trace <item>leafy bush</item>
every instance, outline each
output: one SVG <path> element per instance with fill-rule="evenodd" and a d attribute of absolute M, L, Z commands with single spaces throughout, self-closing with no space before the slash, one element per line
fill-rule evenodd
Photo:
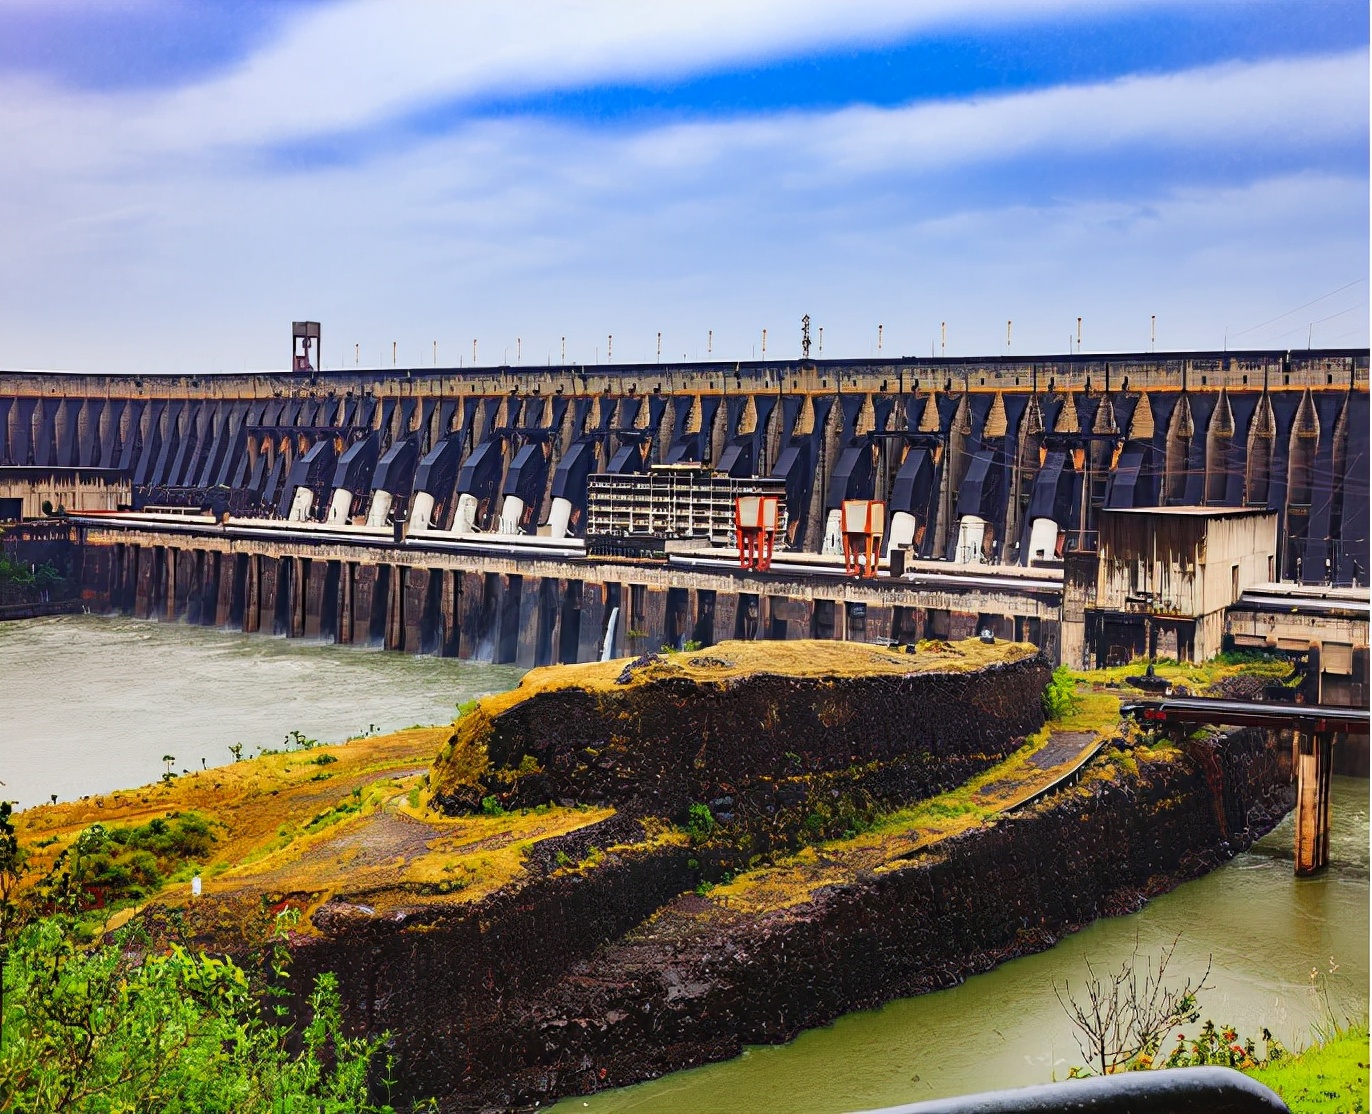
<path fill-rule="evenodd" d="M 1061 665 L 1054 670 L 1050 680 L 1042 695 L 1042 704 L 1045 717 L 1051 721 L 1060 721 L 1077 712 L 1080 707 L 1080 700 L 1077 694 L 1075 678 L 1067 666 Z"/>
<path fill-rule="evenodd" d="M 701 842 L 708 838 L 716 827 L 716 819 L 708 806 L 702 803 L 695 803 L 690 806 L 688 813 L 687 830 L 692 840 L 696 842 Z"/>
<path fill-rule="evenodd" d="M 155 892 L 185 864 L 204 861 L 216 840 L 210 820 L 198 813 L 188 812 L 153 819 L 142 825 L 111 827 L 96 824 L 82 832 L 74 846 L 73 870 L 78 880 L 107 902 L 139 899 Z"/>
<path fill-rule="evenodd" d="M 505 815 L 506 811 L 500 803 L 499 799 L 493 795 L 489 795 L 482 798 L 481 803 L 481 810 L 485 815 L 497 817 Z"/>
<path fill-rule="evenodd" d="M 76 945 L 71 918 L 54 915 L 26 926 L 9 946 L 4 975 L 3 1027 L 0 1031 L 0 1110 L 58 1110 L 80 1114 L 112 1111 L 227 1112 L 238 1114 L 334 1114 L 391 1111 L 368 1097 L 370 1066 L 383 1039 L 344 1038 L 336 976 L 321 975 L 308 999 L 308 1019 L 292 1052 L 279 981 L 290 958 L 281 944 L 270 953 L 268 969 L 276 979 L 175 945 L 163 952 L 138 928 L 121 929 L 112 942 L 85 949 Z"/>

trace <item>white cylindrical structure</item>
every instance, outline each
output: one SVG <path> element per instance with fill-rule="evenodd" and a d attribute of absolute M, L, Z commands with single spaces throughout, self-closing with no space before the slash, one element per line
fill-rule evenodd
<path fill-rule="evenodd" d="M 834 509 L 828 512 L 824 541 L 821 552 L 826 555 L 840 555 L 843 551 L 842 526 L 842 512 L 838 509 Z"/>
<path fill-rule="evenodd" d="M 985 520 L 976 515 L 964 515 L 959 522 L 959 531 L 955 562 L 959 564 L 978 564 L 985 563 L 983 552 L 984 537 L 987 524 Z"/>
<path fill-rule="evenodd" d="M 308 521 L 314 500 L 314 492 L 305 486 L 298 486 L 294 493 L 288 517 L 289 521 L 299 522 Z"/>
<path fill-rule="evenodd" d="M 1036 518 L 1032 521 L 1029 545 L 1029 560 L 1039 559 L 1050 560 L 1055 559 L 1059 527 L 1055 521 L 1047 518 Z"/>
<path fill-rule="evenodd" d="M 452 533 L 459 535 L 472 534 L 477 532 L 475 522 L 479 505 L 475 496 L 469 493 L 463 493 L 459 497 L 457 502 Z"/>
<path fill-rule="evenodd" d="M 889 539 L 889 546 L 892 551 L 910 547 L 914 544 L 914 539 L 917 523 L 915 516 L 906 511 L 895 511 L 891 517 Z"/>
<path fill-rule="evenodd" d="M 507 495 L 504 500 L 498 528 L 498 533 L 506 535 L 514 535 L 519 533 L 519 523 L 524 510 L 524 504 L 522 499 L 514 495 Z"/>
<path fill-rule="evenodd" d="M 434 497 L 430 492 L 416 492 L 413 498 L 409 518 L 409 533 L 422 533 L 429 530 L 434 506 Z"/>
<path fill-rule="evenodd" d="M 393 499 L 391 493 L 382 490 L 378 490 L 373 494 L 367 518 L 367 526 L 377 528 L 384 528 L 387 524 L 387 518 L 391 508 Z"/>
<path fill-rule="evenodd" d="M 550 512 L 548 526 L 548 537 L 555 539 L 559 539 L 567 536 L 572 510 L 572 505 L 569 500 L 559 497 L 553 499 Z"/>
<path fill-rule="evenodd" d="M 330 524 L 347 524 L 353 498 L 353 493 L 343 488 L 337 488 L 332 496 L 326 522 Z"/>

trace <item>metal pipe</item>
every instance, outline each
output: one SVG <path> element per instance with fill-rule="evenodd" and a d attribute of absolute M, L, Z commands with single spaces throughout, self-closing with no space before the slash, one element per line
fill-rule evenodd
<path fill-rule="evenodd" d="M 1003 1091 L 966 1095 L 902 1105 L 863 1114 L 1064 1114 L 1081 1112 L 1095 1114 L 1290 1114 L 1289 1108 L 1274 1091 L 1232 1068 L 1212 1066 L 1121 1073 Z"/>

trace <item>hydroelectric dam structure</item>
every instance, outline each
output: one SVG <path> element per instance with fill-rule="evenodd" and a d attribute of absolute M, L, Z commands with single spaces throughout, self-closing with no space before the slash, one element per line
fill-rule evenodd
<path fill-rule="evenodd" d="M 1080 666 L 1105 654 L 1136 611 L 1171 653 L 1199 655 L 1206 618 L 1168 588 L 1140 588 L 1107 616 L 1096 604 L 1102 524 L 1129 511 L 1257 517 L 1274 539 L 1263 562 L 1234 558 L 1230 604 L 1255 585 L 1331 594 L 1365 632 L 1368 574 L 1368 350 L 1331 350 L 314 371 L 307 352 L 289 372 L 169 376 L 0 371 L 0 519 L 19 520 L 19 536 L 64 536 L 75 548 L 85 606 L 153 617 L 533 666 L 736 638 L 832 638 L 900 643 L 981 633 L 1036 642 L 1054 659 Z M 784 508 L 770 568 L 740 568 L 732 522 L 734 498 L 770 494 Z M 850 576 L 841 555 L 844 504 L 857 499 L 884 503 L 876 576 Z M 1175 582 L 1205 575 L 1177 557 Z"/>

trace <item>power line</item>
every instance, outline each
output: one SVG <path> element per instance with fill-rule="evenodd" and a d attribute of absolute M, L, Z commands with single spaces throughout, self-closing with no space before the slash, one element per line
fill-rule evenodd
<path fill-rule="evenodd" d="M 1230 335 L 1236 337 L 1242 336 L 1272 324 L 1345 290 L 1366 281 L 1366 278 L 1359 278 L 1304 304 L 1260 324 Z"/>

